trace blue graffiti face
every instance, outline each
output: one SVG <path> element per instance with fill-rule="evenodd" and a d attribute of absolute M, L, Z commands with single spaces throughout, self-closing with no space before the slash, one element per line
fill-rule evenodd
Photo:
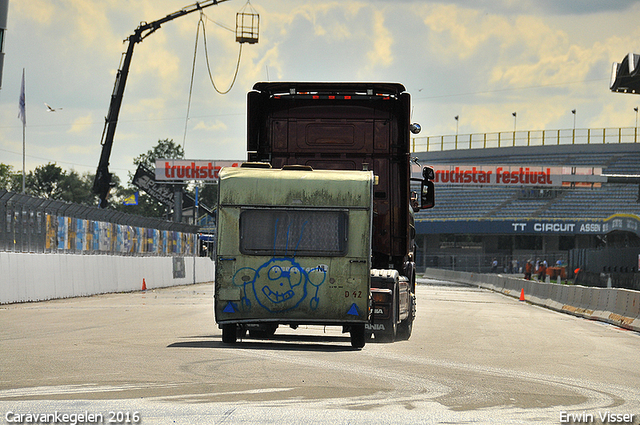
<path fill-rule="evenodd" d="M 271 265 L 267 264 L 268 270 L 267 275 L 268 279 L 262 287 L 261 291 L 272 303 L 277 304 L 290 300 L 296 296 L 295 289 L 303 283 L 304 276 L 301 268 L 294 264 L 289 260 L 272 260 Z"/>
<path fill-rule="evenodd" d="M 276 258 L 271 260 L 256 270 L 256 278 L 253 284 L 253 290 L 259 304 L 268 309 L 274 311 L 279 311 L 288 310 L 297 306 L 306 296 L 306 274 L 302 268 L 296 263 L 290 259 L 283 258 L 279 259 Z"/>
<path fill-rule="evenodd" d="M 270 312 L 283 312 L 297 308 L 307 297 L 309 290 L 313 295 L 308 305 L 315 310 L 319 304 L 318 292 L 319 288 L 326 279 L 327 267 L 322 265 L 308 270 L 303 269 L 293 258 L 273 258 L 256 269 L 250 268 L 239 269 L 234 276 L 234 285 L 243 287 L 242 307 L 246 310 L 250 310 L 254 301 L 263 308 Z"/>

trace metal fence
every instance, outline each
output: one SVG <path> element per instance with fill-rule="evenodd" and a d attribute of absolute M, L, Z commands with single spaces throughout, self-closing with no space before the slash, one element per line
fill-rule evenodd
<path fill-rule="evenodd" d="M 417 264 L 418 270 L 423 270 L 426 268 L 435 268 L 476 273 L 523 274 L 525 265 L 527 261 L 532 261 L 535 267 L 535 262 L 546 260 L 549 267 L 555 266 L 559 260 L 563 266 L 570 270 L 569 257 L 569 251 L 545 252 L 532 252 L 513 255 L 495 254 L 461 254 L 457 253 L 439 254 L 423 254 L 418 249 L 417 256 Z M 497 263 L 497 267 L 493 268 L 494 259 Z"/>
<path fill-rule="evenodd" d="M 55 200 L 36 198 L 21 194 L 0 190 L 0 251 L 52 253 L 139 255 L 174 256 L 193 255 L 196 242 L 198 227 L 189 224 L 169 222 L 161 219 L 137 216 L 116 211 Z"/>
<path fill-rule="evenodd" d="M 465 149 L 474 149 L 503 147 L 551 145 L 594 144 L 638 143 L 638 127 L 615 128 L 572 129 L 550 130 L 520 131 L 434 136 L 412 138 L 412 152 L 426 152 Z"/>

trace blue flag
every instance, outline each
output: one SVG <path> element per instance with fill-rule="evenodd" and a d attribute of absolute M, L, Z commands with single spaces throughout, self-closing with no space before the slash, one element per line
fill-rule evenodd
<path fill-rule="evenodd" d="M 25 87 L 25 71 L 23 67 L 23 70 L 21 88 L 19 102 L 19 112 L 18 117 L 22 122 L 24 127 L 26 124 L 26 110 Z"/>

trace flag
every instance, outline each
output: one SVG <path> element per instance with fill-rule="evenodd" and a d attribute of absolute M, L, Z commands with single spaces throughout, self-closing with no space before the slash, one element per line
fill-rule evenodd
<path fill-rule="evenodd" d="M 123 201 L 123 205 L 138 205 L 138 199 L 139 193 L 137 190 L 135 193 L 128 197 Z"/>
<path fill-rule="evenodd" d="M 23 68 L 23 70 L 21 88 L 19 102 L 19 112 L 18 117 L 22 122 L 24 127 L 26 124 L 26 112 L 25 89 L 25 72 Z"/>

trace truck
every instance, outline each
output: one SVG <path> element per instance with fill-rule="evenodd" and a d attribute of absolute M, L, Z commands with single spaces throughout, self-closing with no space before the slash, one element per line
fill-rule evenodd
<path fill-rule="evenodd" d="M 272 335 L 280 324 L 295 328 L 303 324 L 337 325 L 350 334 L 352 347 L 362 348 L 370 337 L 383 341 L 408 339 L 411 335 L 416 309 L 415 227 L 413 217 L 416 210 L 434 206 L 433 168 L 423 167 L 418 177 L 412 177 L 412 160 L 410 156 L 410 133 L 419 131 L 419 125 L 411 123 L 410 95 L 400 83 L 260 82 L 255 84 L 247 99 L 247 164 L 235 170 L 224 170 L 220 172 L 215 287 L 215 315 L 225 342 L 232 343 L 246 334 L 259 337 Z M 264 236 L 263 246 L 250 248 L 245 244 L 258 235 Z M 333 241 L 330 249 L 317 239 L 310 234 Z"/>

